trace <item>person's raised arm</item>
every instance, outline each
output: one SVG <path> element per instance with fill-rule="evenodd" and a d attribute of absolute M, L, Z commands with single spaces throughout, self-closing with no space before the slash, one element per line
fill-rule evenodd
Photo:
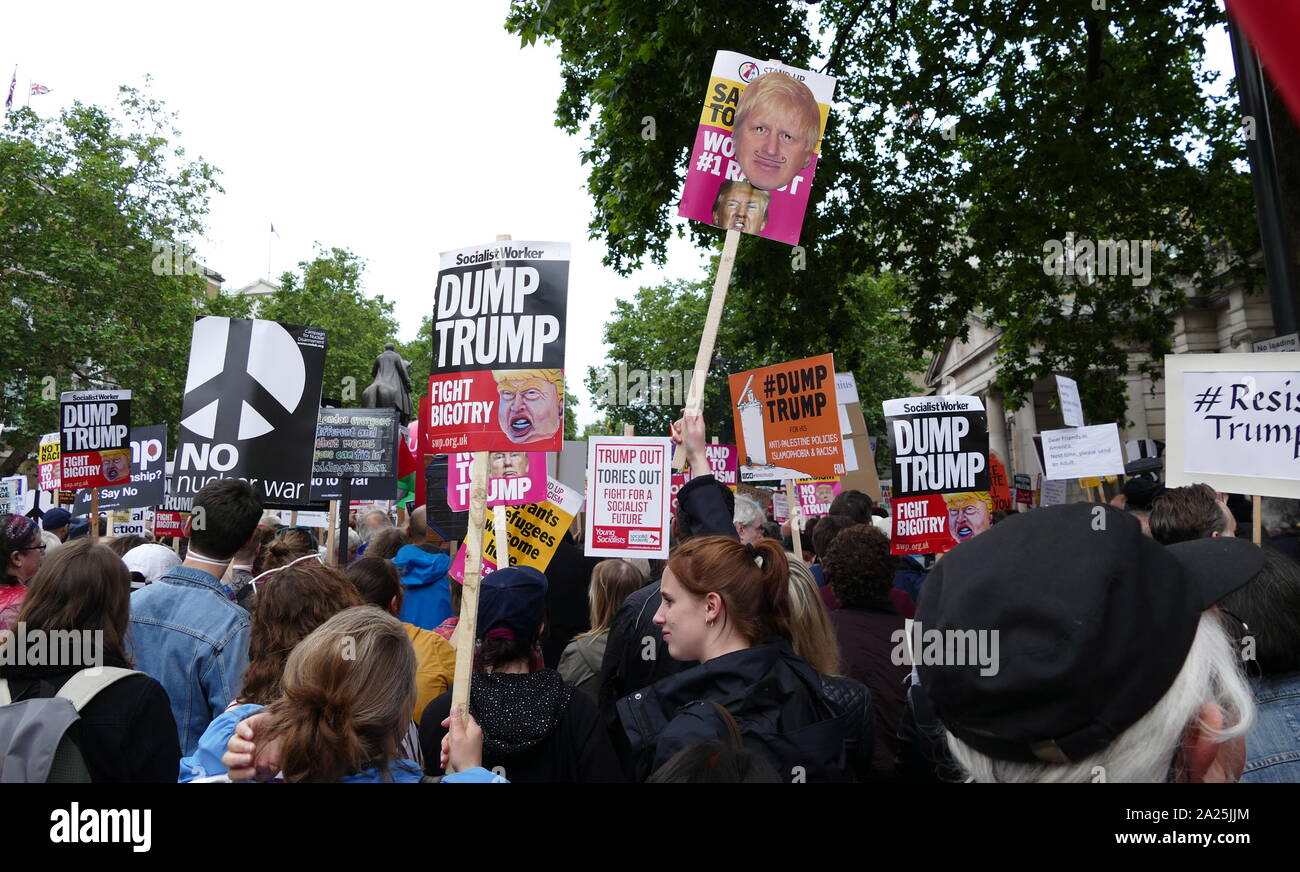
<path fill-rule="evenodd" d="M 672 425 L 671 435 L 674 443 L 682 446 L 691 469 L 692 477 L 678 492 L 678 530 L 680 539 L 714 535 L 738 538 L 732 513 L 724 500 L 724 486 L 713 477 L 706 453 L 707 434 L 702 416 L 684 414 L 684 416 Z"/>

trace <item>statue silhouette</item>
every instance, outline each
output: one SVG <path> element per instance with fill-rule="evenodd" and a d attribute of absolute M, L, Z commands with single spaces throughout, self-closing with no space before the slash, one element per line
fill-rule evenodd
<path fill-rule="evenodd" d="M 410 400 L 411 384 L 409 373 L 409 364 L 394 351 L 394 346 L 391 342 L 386 344 L 385 351 L 376 358 L 372 370 L 373 382 L 362 392 L 362 407 L 378 409 L 393 408 L 398 411 L 401 425 L 406 426 L 411 420 L 411 404 Z"/>

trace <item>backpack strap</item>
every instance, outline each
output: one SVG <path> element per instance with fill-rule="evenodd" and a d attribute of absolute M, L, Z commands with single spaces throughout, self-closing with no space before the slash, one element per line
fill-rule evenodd
<path fill-rule="evenodd" d="M 72 676 L 62 687 L 57 696 L 71 701 L 75 709 L 79 712 L 101 691 L 122 679 L 135 674 L 141 674 L 137 670 L 133 670 L 116 667 L 100 667 L 96 669 L 83 669 Z"/>

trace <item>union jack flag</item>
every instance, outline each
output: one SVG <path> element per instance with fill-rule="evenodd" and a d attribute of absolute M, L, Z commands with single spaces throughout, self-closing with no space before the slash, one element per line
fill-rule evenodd
<path fill-rule="evenodd" d="M 32 83 L 30 91 L 31 95 L 41 95 L 49 93 L 51 89 L 43 85 L 36 83 Z"/>
<path fill-rule="evenodd" d="M 16 67 L 11 81 L 11 84 L 8 92 L 8 96 L 5 105 L 7 112 L 12 106 L 14 92 L 16 85 Z"/>

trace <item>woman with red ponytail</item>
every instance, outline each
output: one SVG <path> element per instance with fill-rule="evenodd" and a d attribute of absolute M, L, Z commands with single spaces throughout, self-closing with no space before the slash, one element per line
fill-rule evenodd
<path fill-rule="evenodd" d="M 782 544 L 769 538 L 746 545 L 730 537 L 710 536 L 690 540 L 673 551 L 661 580 L 662 603 L 654 619 L 673 659 L 696 662 L 700 664 L 620 699 L 617 711 L 626 736 L 629 770 L 640 781 L 678 752 L 699 742 L 727 737 L 729 726 L 720 706 L 734 718 L 746 747 L 765 753 L 784 781 L 853 780 L 868 767 L 872 750 L 870 698 L 864 686 L 852 680 L 821 675 L 791 647 L 790 569 Z"/>

